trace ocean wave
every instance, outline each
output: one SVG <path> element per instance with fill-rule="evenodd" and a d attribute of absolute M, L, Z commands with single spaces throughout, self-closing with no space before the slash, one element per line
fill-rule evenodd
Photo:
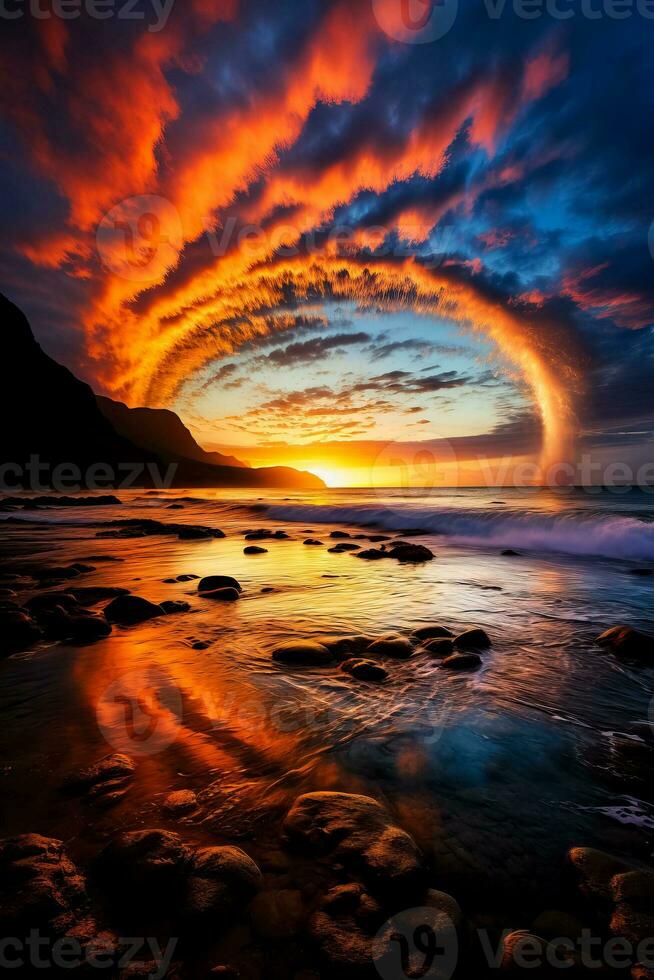
<path fill-rule="evenodd" d="M 654 524 L 633 517 L 604 513 L 585 513 L 578 511 L 557 514 L 537 513 L 533 511 L 410 507 L 376 507 L 363 504 L 342 505 L 338 506 L 301 504 L 297 505 L 270 505 L 267 514 L 272 519 L 292 522 L 334 524 L 353 524 L 409 533 L 418 530 L 443 537 L 454 544 L 488 547 L 518 548 L 583 556 L 598 556 L 625 560 L 654 561 Z"/>

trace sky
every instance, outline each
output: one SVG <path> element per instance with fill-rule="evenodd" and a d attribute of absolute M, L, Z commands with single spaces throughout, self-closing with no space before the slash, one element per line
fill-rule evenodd
<path fill-rule="evenodd" d="M 174 408 L 206 448 L 226 448 L 255 465 L 286 463 L 312 469 L 333 485 L 511 482 L 536 480 L 561 465 L 590 465 L 593 483 L 606 480 L 609 466 L 654 479 L 654 320 L 653 63 L 654 11 L 646 2 L 478 0 L 183 0 L 96 3 L 91 0 L 7 0 L 2 9 L 0 120 L 0 288 L 26 312 L 43 347 L 101 393 L 134 405 Z"/>

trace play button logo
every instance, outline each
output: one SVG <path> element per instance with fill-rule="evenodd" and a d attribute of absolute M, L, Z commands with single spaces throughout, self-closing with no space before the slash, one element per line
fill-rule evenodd
<path fill-rule="evenodd" d="M 458 0 L 373 0 L 373 7 L 376 19 L 383 31 L 394 40 L 409 44 L 422 44 L 434 42 L 447 34 L 454 24 L 458 13 Z"/>

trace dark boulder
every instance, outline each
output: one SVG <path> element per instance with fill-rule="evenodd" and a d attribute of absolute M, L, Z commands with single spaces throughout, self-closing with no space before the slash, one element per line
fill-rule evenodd
<path fill-rule="evenodd" d="M 630 659 L 651 661 L 654 657 L 654 637 L 627 626 L 614 626 L 603 633 L 595 640 L 598 645 L 608 649 L 616 655 Z"/>
<path fill-rule="evenodd" d="M 397 560 L 401 563 L 421 563 L 433 560 L 435 556 L 433 552 L 425 546 L 413 544 L 396 544 L 389 550 L 389 557 Z"/>
<path fill-rule="evenodd" d="M 442 659 L 449 656 L 454 653 L 454 641 L 449 638 L 440 637 L 427 640 L 423 645 L 424 649 L 435 659 Z"/>
<path fill-rule="evenodd" d="M 110 883 L 117 891 L 117 897 L 127 902 L 146 900 L 164 904 L 182 897 L 191 858 L 191 852 L 178 835 L 169 831 L 158 829 L 143 829 L 119 834 L 106 846 L 101 859 L 101 870 Z"/>
<path fill-rule="evenodd" d="M 370 660 L 352 658 L 341 663 L 341 670 L 360 680 L 371 681 L 380 681 L 387 678 L 388 672 L 378 664 Z"/>
<path fill-rule="evenodd" d="M 255 555 L 268 554 L 268 549 L 257 546 L 248 546 L 243 549 L 243 553 L 246 555 Z"/>
<path fill-rule="evenodd" d="M 381 549 L 365 549 L 355 553 L 354 556 L 360 559 L 370 561 L 375 561 L 390 558 L 390 553 L 386 551 L 382 551 Z"/>
<path fill-rule="evenodd" d="M 164 614 L 162 607 L 142 597 L 131 595 L 123 595 L 112 600 L 105 609 L 106 618 L 111 622 L 121 625 L 135 625 Z"/>
<path fill-rule="evenodd" d="M 73 615 L 69 617 L 69 625 L 70 633 L 68 634 L 73 641 L 79 644 L 87 644 L 105 638 L 111 634 L 112 628 L 110 624 L 103 615 L 95 615 L 88 613 L 77 615 Z"/>
<path fill-rule="evenodd" d="M 295 666 L 315 666 L 330 663 L 333 659 L 333 655 L 324 644 L 309 640 L 299 640 L 283 643 L 274 648 L 272 652 L 272 658 L 277 662 Z"/>
<path fill-rule="evenodd" d="M 189 874 L 183 906 L 183 914 L 190 919 L 203 918 L 208 915 L 223 915 L 244 906 L 254 896 L 261 886 L 262 878 L 260 870 L 254 861 L 241 849 L 231 846 L 212 846 L 198 849 L 192 856 L 189 867 Z"/>
<path fill-rule="evenodd" d="M 368 647 L 366 652 L 370 655 L 379 656 L 387 656 L 399 659 L 407 659 L 411 657 L 413 653 L 413 647 L 411 643 L 407 638 L 394 634 L 390 634 L 377 639 Z"/>
<path fill-rule="evenodd" d="M 79 927 L 89 914 L 85 879 L 68 856 L 62 841 L 33 834 L 26 834 L 0 841 L 0 927 L 3 935 L 25 935 L 28 930 L 37 929 L 49 937 L 59 937 Z"/>
<path fill-rule="evenodd" d="M 37 643 L 43 638 L 43 631 L 26 612 L 10 609 L 0 610 L 0 655 L 5 656 L 28 649 Z"/>
<path fill-rule="evenodd" d="M 166 615 L 186 613 L 190 611 L 191 607 L 188 602 L 180 600 L 166 600 L 161 603 L 162 609 Z"/>
<path fill-rule="evenodd" d="M 243 591 L 239 582 L 234 577 L 223 575 L 213 575 L 201 579 L 198 584 L 198 592 L 203 593 L 213 592 L 218 589 L 225 588 L 232 588 L 239 592 Z"/>
<path fill-rule="evenodd" d="M 218 601 L 231 602 L 239 600 L 241 595 L 240 591 L 234 588 L 228 587 L 221 588 L 218 588 L 212 591 L 202 592 L 202 598 Z"/>
<path fill-rule="evenodd" d="M 422 641 L 434 638 L 453 638 L 454 634 L 444 626 L 435 624 L 422 627 L 420 627 L 413 631 L 412 635 L 414 638 Z"/>
<path fill-rule="evenodd" d="M 303 543 L 304 545 L 309 546 L 322 546 L 323 542 L 319 540 L 309 538 L 311 539 L 306 539 Z"/>
<path fill-rule="evenodd" d="M 26 607 L 31 613 L 36 614 L 44 610 L 48 610 L 60 607 L 69 612 L 78 612 L 80 604 L 78 600 L 72 592 L 66 591 L 52 591 L 34 595 L 25 603 Z"/>
<path fill-rule="evenodd" d="M 284 820 L 283 831 L 288 844 L 316 856 L 327 855 L 361 874 L 373 889 L 389 894 L 400 901 L 405 894 L 410 894 L 424 883 L 424 871 L 420 853 L 412 837 L 396 825 L 387 810 L 379 803 L 370 797 L 338 792 L 314 792 L 298 797 Z"/>
<path fill-rule="evenodd" d="M 455 644 L 458 649 L 464 650 L 485 649 L 491 647 L 491 641 L 486 632 L 480 628 L 477 627 L 468 629 L 455 637 Z"/>
<path fill-rule="evenodd" d="M 338 530 L 330 532 L 329 537 L 333 539 L 347 539 L 351 537 L 350 533 Z"/>

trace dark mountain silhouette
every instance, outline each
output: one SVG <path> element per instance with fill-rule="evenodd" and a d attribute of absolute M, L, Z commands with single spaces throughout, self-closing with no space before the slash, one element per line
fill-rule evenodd
<path fill-rule="evenodd" d="M 177 487 L 265 487 L 320 488 L 324 483 L 312 474 L 285 467 L 251 469 L 241 465 L 215 465 L 201 458 L 188 458 L 179 454 L 187 444 L 195 452 L 203 453 L 174 413 L 166 413 L 166 424 L 150 422 L 140 430 L 150 433 L 139 445 L 125 436 L 126 427 L 119 433 L 101 410 L 92 389 L 47 355 L 36 341 L 24 313 L 0 293 L 0 321 L 5 353 L 0 363 L 0 482 L 9 490 L 22 486 L 38 490 L 47 488 L 62 489 L 56 484 L 63 479 L 53 471 L 65 464 L 78 468 L 82 475 L 81 485 L 96 488 L 97 470 L 89 480 L 89 468 L 102 464 L 105 468 L 100 477 L 102 487 L 120 486 L 130 466 L 132 474 L 139 465 L 144 470 L 132 485 L 152 486 L 159 474 L 165 474 L 170 461 L 177 465 L 171 485 Z M 169 425 L 175 446 L 153 450 L 155 433 L 162 433 Z M 70 489 L 71 476 L 68 470 L 63 477 Z M 113 481 L 106 480 L 109 466 L 113 471 Z M 41 467 L 36 473 L 35 457 Z"/>
<path fill-rule="evenodd" d="M 141 448 L 153 451 L 165 459 L 178 459 L 183 458 L 213 465 L 240 467 L 250 467 L 250 463 L 245 463 L 232 456 L 227 456 L 218 452 L 209 452 L 201 448 L 178 416 L 168 409 L 132 408 L 122 403 L 103 396 L 97 396 L 97 402 L 101 412 L 110 423 L 118 434 Z"/>

